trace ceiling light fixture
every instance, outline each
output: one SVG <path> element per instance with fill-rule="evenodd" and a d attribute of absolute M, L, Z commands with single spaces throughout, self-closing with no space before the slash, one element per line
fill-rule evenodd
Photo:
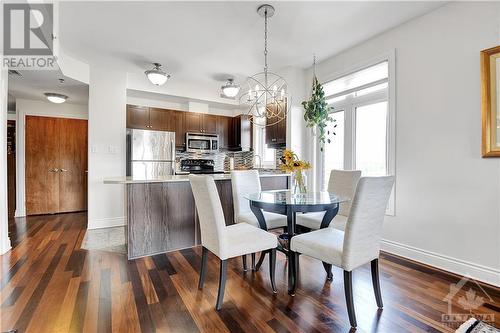
<path fill-rule="evenodd" d="M 285 120 L 289 107 L 290 101 L 290 97 L 287 91 L 287 83 L 284 78 L 268 70 L 267 48 L 268 18 L 273 16 L 275 12 L 274 6 L 263 4 L 257 8 L 257 13 L 264 18 L 264 71 L 256 74 L 248 78 L 245 84 L 246 92 L 240 96 L 240 103 L 248 105 L 249 109 L 248 113 L 252 122 L 256 125 L 261 126 L 271 126 Z"/>
<path fill-rule="evenodd" d="M 160 86 L 164 84 L 171 76 L 162 70 L 161 67 L 162 65 L 159 63 L 153 63 L 154 67 L 153 69 L 147 70 L 146 69 L 145 73 L 150 82 L 154 84 L 155 85 Z"/>
<path fill-rule="evenodd" d="M 65 102 L 68 98 L 68 96 L 62 94 L 52 93 L 44 93 L 44 94 L 49 101 L 53 103 L 60 104 Z"/>
<path fill-rule="evenodd" d="M 221 89 L 223 96 L 230 98 L 235 98 L 238 94 L 240 90 L 240 86 L 234 83 L 234 79 L 230 78 L 228 78 L 226 83 L 221 87 Z"/>

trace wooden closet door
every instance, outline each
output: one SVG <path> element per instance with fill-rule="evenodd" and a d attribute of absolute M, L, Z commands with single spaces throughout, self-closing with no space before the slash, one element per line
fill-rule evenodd
<path fill-rule="evenodd" d="M 58 119 L 58 127 L 60 139 L 59 152 L 59 167 L 60 171 L 59 180 L 59 212 L 65 212 L 82 211 L 87 209 L 87 120 L 63 119 Z"/>
<path fill-rule="evenodd" d="M 25 171 L 26 207 L 28 215 L 54 213 L 59 211 L 59 141 L 58 118 L 31 116 L 26 116 L 25 133 Z"/>

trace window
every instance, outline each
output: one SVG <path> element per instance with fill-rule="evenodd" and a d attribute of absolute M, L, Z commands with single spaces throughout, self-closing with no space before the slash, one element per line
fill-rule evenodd
<path fill-rule="evenodd" d="M 390 85 L 389 76 L 391 55 L 377 61 L 372 64 L 323 84 L 327 101 L 332 108 L 332 116 L 336 121 L 330 124 L 327 130 L 333 131 L 337 134 L 332 137 L 332 142 L 325 145 L 324 150 L 321 155 L 320 185 L 322 189 L 326 189 L 331 169 L 362 170 L 362 176 L 377 176 L 394 174 L 394 121 L 390 109 Z M 388 208 L 388 214 L 393 214 L 393 195 Z M 338 125 L 334 130 L 333 125 Z"/>
<path fill-rule="evenodd" d="M 254 156 L 258 155 L 262 159 L 259 162 L 259 158 L 254 158 L 254 167 L 272 168 L 276 168 L 276 163 L 275 159 L 276 151 L 274 148 L 269 148 L 265 142 L 265 136 L 266 126 L 253 126 L 254 130 L 253 136 L 254 138 Z"/>

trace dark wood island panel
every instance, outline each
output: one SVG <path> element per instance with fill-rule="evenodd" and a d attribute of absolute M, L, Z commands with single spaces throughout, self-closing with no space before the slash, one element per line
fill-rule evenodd
<path fill-rule="evenodd" d="M 128 233 L 127 237 L 128 257 L 130 259 L 152 255 L 195 246 L 200 244 L 199 227 L 196 214 L 194 200 L 189 181 L 184 181 L 174 182 L 132 183 L 126 185 Z M 234 214 L 231 183 L 229 179 L 215 180 L 220 197 L 227 225 L 234 224 Z M 288 188 L 288 176 L 277 176 L 261 178 L 262 190 L 283 189 Z"/>
<path fill-rule="evenodd" d="M 128 255 L 129 259 L 195 246 L 195 208 L 194 199 L 188 182 L 171 182 L 167 183 L 127 184 L 128 242 Z"/>

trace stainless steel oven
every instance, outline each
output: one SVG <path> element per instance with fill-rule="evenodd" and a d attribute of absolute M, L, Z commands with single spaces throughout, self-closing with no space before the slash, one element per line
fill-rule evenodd
<path fill-rule="evenodd" d="M 214 134 L 194 133 L 186 133 L 186 151 L 189 152 L 210 153 L 219 151 L 219 139 L 218 135 Z"/>

